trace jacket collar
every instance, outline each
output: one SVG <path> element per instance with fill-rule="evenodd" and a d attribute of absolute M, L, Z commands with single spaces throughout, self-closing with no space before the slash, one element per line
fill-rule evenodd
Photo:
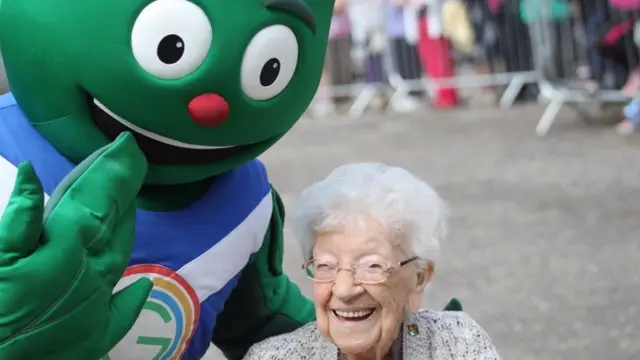
<path fill-rule="evenodd" d="M 424 349 L 425 346 L 430 346 L 430 340 L 424 322 L 416 321 L 418 319 L 405 319 L 401 327 L 402 335 L 402 350 L 403 360 L 408 360 L 417 359 L 415 349 Z M 327 338 L 316 328 L 318 337 L 313 350 L 310 360 L 339 360 L 339 352 L 337 347 L 332 341 Z M 411 326 L 418 331 L 409 331 Z"/>

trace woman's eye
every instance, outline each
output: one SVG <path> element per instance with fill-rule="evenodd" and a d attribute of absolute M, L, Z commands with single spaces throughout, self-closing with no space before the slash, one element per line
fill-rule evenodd
<path fill-rule="evenodd" d="M 337 267 L 337 265 L 336 264 L 328 263 L 323 263 L 321 264 L 316 264 L 315 267 L 315 271 L 319 273 L 329 273 L 334 271 Z"/>
<path fill-rule="evenodd" d="M 359 267 L 367 271 L 378 271 L 386 269 L 384 265 L 380 263 L 376 263 L 372 262 L 373 263 L 365 263 L 360 265 Z"/>

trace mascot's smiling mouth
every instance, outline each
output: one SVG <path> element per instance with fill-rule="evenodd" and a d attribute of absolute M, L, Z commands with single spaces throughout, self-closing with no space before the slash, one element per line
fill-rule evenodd
<path fill-rule="evenodd" d="M 110 140 L 114 140 L 122 132 L 131 132 L 134 136 L 139 147 L 144 153 L 151 164 L 166 165 L 193 165 L 217 162 L 249 151 L 263 143 L 235 146 L 223 146 L 219 147 L 189 144 L 157 134 L 139 127 L 124 119 L 106 107 L 97 99 L 87 93 L 87 104 L 89 108 L 91 117 L 95 124 Z"/>

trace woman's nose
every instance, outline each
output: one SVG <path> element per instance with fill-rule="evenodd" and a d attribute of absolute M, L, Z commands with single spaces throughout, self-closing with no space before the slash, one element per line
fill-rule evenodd
<path fill-rule="evenodd" d="M 350 271 L 342 270 L 337 273 L 334 283 L 333 290 L 333 295 L 343 300 L 347 300 L 362 293 L 363 291 L 362 287 L 354 280 L 354 274 Z"/>

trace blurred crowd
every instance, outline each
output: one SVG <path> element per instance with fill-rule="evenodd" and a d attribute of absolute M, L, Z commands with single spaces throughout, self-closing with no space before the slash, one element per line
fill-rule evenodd
<path fill-rule="evenodd" d="M 351 102 L 358 92 L 354 84 L 369 84 L 380 89 L 371 103 L 372 108 L 387 107 L 389 85 L 394 77 L 410 85 L 412 90 L 392 104 L 397 112 L 412 111 L 424 103 L 439 109 L 456 107 L 462 103 L 461 86 L 444 85 L 427 94 L 421 79 L 461 78 L 502 73 L 520 73 L 538 70 L 551 82 L 569 81 L 578 82 L 586 91 L 619 90 L 634 98 L 640 87 L 639 55 L 636 37 L 636 21 L 640 16 L 640 0 L 336 0 L 323 77 L 319 91 L 311 110 L 317 116 L 329 114 Z M 489 83 L 474 93 L 473 99 L 493 105 L 499 98 L 504 87 Z M 535 83 L 522 88 L 516 99 L 520 101 L 536 100 L 538 91 Z"/>

